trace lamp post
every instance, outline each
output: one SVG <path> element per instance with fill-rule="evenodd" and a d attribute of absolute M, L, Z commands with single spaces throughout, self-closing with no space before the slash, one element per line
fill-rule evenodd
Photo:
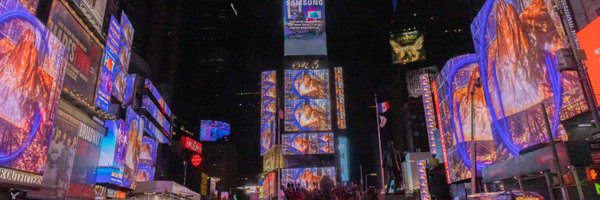
<path fill-rule="evenodd" d="M 473 80 L 473 75 L 471 81 L 474 81 L 473 86 L 470 90 L 471 98 L 471 152 L 471 156 L 470 154 L 471 160 L 471 193 L 472 195 L 477 193 L 477 177 L 476 155 L 476 150 L 475 133 L 474 135 L 475 130 L 474 119 L 475 111 L 474 106 L 475 92 L 476 88 L 480 88 L 481 86 L 480 78 L 478 76 L 477 78 Z"/>

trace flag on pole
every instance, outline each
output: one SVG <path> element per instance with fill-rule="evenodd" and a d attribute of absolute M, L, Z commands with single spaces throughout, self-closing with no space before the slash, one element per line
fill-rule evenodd
<path fill-rule="evenodd" d="M 381 116 L 380 114 L 379 119 L 380 117 L 380 122 L 379 126 L 382 128 L 384 127 L 387 121 L 387 118 L 385 116 Z"/>
<path fill-rule="evenodd" d="M 379 114 L 382 114 L 388 111 L 390 106 L 389 107 L 389 102 L 387 101 L 379 103 L 376 105 L 379 107 L 377 107 Z"/>

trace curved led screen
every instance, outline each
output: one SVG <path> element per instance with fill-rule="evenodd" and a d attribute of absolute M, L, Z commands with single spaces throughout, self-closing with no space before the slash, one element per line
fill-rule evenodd
<path fill-rule="evenodd" d="M 284 155 L 312 154 L 334 154 L 334 142 L 333 133 L 329 132 L 330 133 L 311 133 L 289 134 L 282 134 L 282 144 L 283 148 L 282 150 Z"/>
<path fill-rule="evenodd" d="M 61 41 L 54 36 L 50 31 L 16 0 L 9 0 L 1 3 L 0 10 L 0 70 L 0 173 L 5 175 L 0 177 L 0 181 L 22 182 L 40 185 L 42 179 L 41 175 L 46 167 L 48 147 L 55 117 L 58 99 L 60 95 L 67 62 L 67 50 Z M 20 170 L 21 172 L 4 169 L 6 168 Z M 29 172 L 36 175 L 22 172 Z"/>

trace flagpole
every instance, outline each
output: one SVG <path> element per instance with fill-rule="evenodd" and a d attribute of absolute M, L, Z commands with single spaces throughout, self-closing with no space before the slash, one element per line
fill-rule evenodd
<path fill-rule="evenodd" d="M 375 103 L 376 113 L 377 128 L 378 138 L 379 159 L 380 168 L 381 186 L 381 190 L 382 192 L 385 187 L 385 178 L 383 166 L 382 146 L 381 137 L 380 123 L 379 114 L 379 107 L 378 105 L 377 94 L 374 94 Z"/>

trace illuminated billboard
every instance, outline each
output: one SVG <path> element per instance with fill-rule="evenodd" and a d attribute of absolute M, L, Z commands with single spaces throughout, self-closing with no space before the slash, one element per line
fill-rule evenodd
<path fill-rule="evenodd" d="M 302 186 L 308 186 L 307 190 L 317 189 L 319 188 L 315 188 L 315 183 L 319 184 L 322 178 L 326 176 L 335 182 L 336 178 L 336 172 L 335 167 L 318 167 L 316 168 L 296 168 L 282 169 L 281 171 L 282 181 L 282 185 L 294 184 L 298 184 L 298 183 Z"/>
<path fill-rule="evenodd" d="M 166 136 L 164 137 L 170 138 L 171 127 L 171 123 L 167 117 L 166 119 L 164 115 L 160 110 L 148 96 L 144 95 L 142 99 L 142 105 L 141 107 L 147 111 L 149 115 L 149 117 L 151 117 L 157 122 L 160 127 L 157 128 L 162 129 L 164 131 L 160 131 Z"/>
<path fill-rule="evenodd" d="M 424 41 L 424 36 L 420 31 L 414 30 L 415 31 L 404 32 L 390 35 L 390 44 L 392 52 L 392 56 L 393 64 L 402 64 L 424 60 L 426 59 Z"/>
<path fill-rule="evenodd" d="M 334 142 L 333 133 L 310 133 L 288 134 L 282 134 L 282 150 L 284 155 L 312 154 L 333 154 L 335 149 L 334 148 Z"/>
<path fill-rule="evenodd" d="M 337 148 L 338 148 L 339 161 L 340 177 L 342 182 L 348 182 L 349 180 L 349 173 L 350 175 L 349 168 L 349 156 L 350 158 L 349 149 L 349 145 L 348 138 L 346 137 L 339 137 L 338 140 L 338 144 Z"/>
<path fill-rule="evenodd" d="M 102 27 L 104 19 L 105 11 L 107 3 L 107 0 L 86 1 L 82 0 L 73 0 L 75 1 L 71 1 L 83 12 L 81 12 L 98 32 L 102 32 Z"/>
<path fill-rule="evenodd" d="M 125 12 L 121 12 L 121 34 L 120 39 L 121 37 L 120 44 L 119 59 L 121 62 L 122 72 L 123 70 L 126 74 L 128 72 L 130 60 L 132 44 L 133 42 L 134 30 L 132 25 Z"/>
<path fill-rule="evenodd" d="M 286 56 L 284 62 L 285 69 L 300 70 L 328 69 L 328 60 L 327 56 L 304 55 L 298 55 L 300 56 Z"/>
<path fill-rule="evenodd" d="M 585 62 L 586 67 L 592 87 L 594 94 L 600 93 L 600 40 L 598 40 L 598 36 L 600 33 L 600 18 L 597 18 L 584 28 L 576 34 L 581 48 L 585 53 L 587 58 Z M 600 103 L 600 96 L 596 95 L 596 103 Z"/>
<path fill-rule="evenodd" d="M 64 88 L 72 92 L 79 94 L 83 100 L 91 105 L 94 103 L 94 99 L 96 92 L 96 83 L 99 72 L 103 50 L 98 40 L 93 35 L 87 27 L 80 22 L 77 16 L 67 8 L 63 1 L 53 1 L 48 22 L 48 29 L 58 37 L 66 45 L 69 52 L 67 69 L 66 69 L 64 81 Z"/>
<path fill-rule="evenodd" d="M 231 133 L 231 128 L 229 123 L 224 122 L 220 121 L 206 120 L 201 120 L 200 133 L 200 141 L 214 142 L 215 141 L 228 141 Z"/>
<path fill-rule="evenodd" d="M 327 44 L 325 22 L 325 0 L 283 0 L 284 44 L 284 55 L 327 55 Z"/>
<path fill-rule="evenodd" d="M 308 131 L 327 131 L 331 130 L 331 109 L 329 100 L 286 100 L 285 103 L 285 119 L 284 123 L 285 131 L 289 132 Z"/>
<path fill-rule="evenodd" d="M 425 120 L 427 129 L 429 148 L 431 154 L 441 155 L 441 152 L 437 152 L 436 144 L 434 134 L 437 128 L 434 104 L 432 96 L 431 83 L 431 79 L 429 78 L 430 74 L 422 74 L 420 78 L 421 84 L 422 94 L 422 98 L 424 110 Z"/>
<path fill-rule="evenodd" d="M 160 143 L 170 143 L 169 138 L 167 138 L 163 132 L 163 130 L 158 128 L 146 117 L 142 116 L 142 117 L 144 120 L 144 130 L 146 133 L 152 137 L 153 137 Z"/>
<path fill-rule="evenodd" d="M 293 99 L 329 99 L 330 94 L 329 79 L 329 70 L 285 70 L 285 96 L 286 100 Z"/>
<path fill-rule="evenodd" d="M 46 167 L 48 146 L 60 95 L 64 76 L 67 65 L 67 49 L 60 40 L 53 35 L 50 31 L 16 0 L 7 0 L 0 5 L 0 51 L 0 165 L 0 181 L 36 185 L 41 184 L 43 173 Z"/>
<path fill-rule="evenodd" d="M 127 151 L 129 150 L 128 143 L 131 142 L 133 143 L 137 135 L 130 136 L 129 131 L 130 128 L 126 122 L 121 120 L 111 120 L 109 121 L 105 121 L 105 126 L 107 129 L 107 134 L 102 138 L 100 157 L 98 165 L 96 182 L 101 183 L 108 183 L 117 185 L 123 187 L 130 188 L 133 180 L 133 173 L 129 173 L 126 168 L 129 161 L 127 157 Z"/>
<path fill-rule="evenodd" d="M 142 140 L 142 144 L 139 153 L 139 161 L 137 166 L 135 180 L 136 182 L 153 181 L 154 179 L 154 175 L 156 166 L 157 152 L 157 147 L 158 145 L 155 139 L 148 137 L 144 136 Z"/>
<path fill-rule="evenodd" d="M 114 87 L 115 81 L 114 72 L 119 66 L 118 54 L 120 37 L 120 26 L 116 19 L 112 15 L 109 22 L 109 25 L 101 67 L 100 74 L 98 80 L 98 85 L 96 94 L 95 105 L 103 111 L 108 112 L 109 107 L 111 103 L 111 97 L 112 91 Z M 124 85 L 124 80 L 122 80 L 122 81 Z"/>
<path fill-rule="evenodd" d="M 125 185 L 129 185 L 134 183 L 135 176 L 137 175 L 136 171 L 139 164 L 140 158 L 140 152 L 142 145 L 143 133 L 144 127 L 144 119 L 139 116 L 131 107 L 127 107 L 126 120 L 125 121 L 129 128 L 128 133 L 129 133 L 129 137 L 126 144 L 127 148 L 125 159 L 125 164 L 123 172 L 123 181 Z"/>
<path fill-rule="evenodd" d="M 156 88 L 149 79 L 145 79 L 144 83 L 144 87 L 149 90 L 150 93 L 158 103 L 158 105 L 163 114 L 169 118 L 171 118 L 172 114 L 171 110 L 160 94 Z"/>
<path fill-rule="evenodd" d="M 96 183 L 97 173 L 97 169 L 100 153 L 100 142 L 103 136 L 102 133 L 83 123 L 80 123 L 78 135 L 77 146 L 74 157 L 76 161 L 72 166 L 72 175 L 70 180 L 68 193 L 67 196 L 72 197 L 86 199 L 94 198 L 94 187 Z"/>
<path fill-rule="evenodd" d="M 260 110 L 261 124 L 261 141 L 260 154 L 263 155 L 270 149 L 274 146 L 276 142 L 277 132 L 276 116 L 277 110 L 277 87 L 276 80 L 277 76 L 275 71 L 266 71 L 261 73 L 261 106 Z"/>
<path fill-rule="evenodd" d="M 346 117 L 345 98 L 344 87 L 343 70 L 341 67 L 337 67 L 334 69 L 335 91 L 336 106 L 337 120 L 337 128 L 341 130 L 346 129 Z"/>
<path fill-rule="evenodd" d="M 542 110 L 542 104 L 546 105 L 552 133 L 556 139 L 566 137 L 565 131 L 560 124 L 561 119 L 568 119 L 588 109 L 582 94 L 576 72 L 560 72 L 556 69 L 557 65 L 556 53 L 559 49 L 568 47 L 567 39 L 563 29 L 558 15 L 553 9 L 551 0 L 516 1 L 488 0 L 478 14 L 471 26 L 476 51 L 479 64 L 483 91 L 492 123 L 492 129 L 500 149 L 505 149 L 512 155 L 518 155 L 521 149 L 546 141 L 547 135 Z"/>
<path fill-rule="evenodd" d="M 479 170 L 486 166 L 506 158 L 507 150 L 496 151 L 496 147 L 493 141 L 493 136 L 491 126 L 491 121 L 487 107 L 487 103 L 481 87 L 474 87 L 475 80 L 479 78 L 479 66 L 477 62 L 477 57 L 473 54 L 469 54 L 456 57 L 447 62 L 440 74 L 436 83 L 439 83 L 438 98 L 442 126 L 439 130 L 443 130 L 442 137 L 445 141 L 447 150 L 446 161 L 450 170 L 450 178 L 452 182 L 467 179 L 471 177 L 470 171 L 471 165 L 470 160 L 471 150 L 471 127 L 475 130 L 475 140 L 477 148 L 477 168 Z"/>
<path fill-rule="evenodd" d="M 182 148 L 186 149 L 190 150 L 198 154 L 202 154 L 202 144 L 199 142 L 188 137 L 184 136 L 185 137 L 181 137 Z"/>

